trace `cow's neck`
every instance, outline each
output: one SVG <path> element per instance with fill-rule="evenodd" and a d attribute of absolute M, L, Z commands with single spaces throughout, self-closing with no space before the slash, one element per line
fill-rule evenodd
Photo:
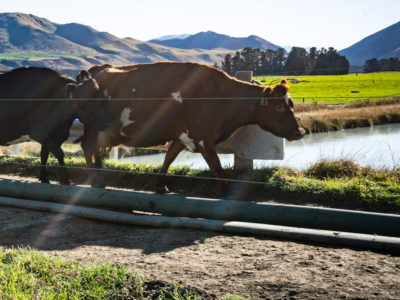
<path fill-rule="evenodd" d="M 257 107 L 259 106 L 260 100 L 252 100 L 248 101 L 244 101 L 240 108 L 238 111 L 238 118 L 231 119 L 229 123 L 224 125 L 224 130 L 220 131 L 220 134 L 217 140 L 217 144 L 218 143 L 227 139 L 236 131 L 244 126 L 256 124 L 256 115 Z"/>

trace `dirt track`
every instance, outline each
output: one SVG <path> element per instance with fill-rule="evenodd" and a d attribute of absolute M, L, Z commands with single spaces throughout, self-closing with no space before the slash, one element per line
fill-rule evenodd
<path fill-rule="evenodd" d="M 151 278 L 197 287 L 220 298 L 227 294 L 249 295 L 253 299 L 281 298 L 292 299 L 338 299 L 357 298 L 400 299 L 400 258 L 378 253 L 271 239 L 226 235 L 189 230 L 151 229 L 97 222 L 76 217 L 9 208 L 0 206 L 0 247 L 30 246 L 41 251 L 70 260 L 86 263 L 91 262 L 101 263 L 110 262 L 126 266 L 130 270 L 139 272 Z"/>

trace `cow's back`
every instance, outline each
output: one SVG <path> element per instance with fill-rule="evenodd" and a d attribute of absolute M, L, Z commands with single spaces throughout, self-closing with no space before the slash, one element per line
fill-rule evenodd
<path fill-rule="evenodd" d="M 125 124 L 121 124 L 124 143 L 133 146 L 150 146 L 164 143 L 175 138 L 184 132 L 190 130 L 192 136 L 202 138 L 201 135 L 214 134 L 218 140 L 225 129 L 230 130 L 235 127 L 240 115 L 245 116 L 251 103 L 237 100 L 241 97 L 261 97 L 263 88 L 258 87 L 236 80 L 219 70 L 195 63 L 162 62 L 158 63 L 106 68 L 99 72 L 104 67 L 94 67 L 93 74 L 106 95 L 111 98 L 107 108 L 116 122 L 125 117 Z M 131 101 L 127 100 L 116 100 L 122 98 L 128 99 L 135 98 Z"/>
<path fill-rule="evenodd" d="M 56 134 L 59 127 L 63 125 L 70 109 L 71 105 L 69 101 L 60 99 L 65 99 L 65 88 L 66 84 L 75 82 L 71 79 L 63 76 L 52 70 L 45 68 L 28 67 L 11 70 L 0 74 L 0 144 L 4 144 L 11 140 L 27 134 L 32 135 L 34 139 L 39 140 Z"/>

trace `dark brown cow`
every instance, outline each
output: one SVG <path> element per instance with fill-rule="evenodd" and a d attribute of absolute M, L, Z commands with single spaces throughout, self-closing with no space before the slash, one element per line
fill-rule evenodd
<path fill-rule="evenodd" d="M 95 124 L 99 118 L 96 113 L 91 112 L 85 121 L 85 133 L 82 143 L 88 166 L 92 166 L 92 156 L 97 154 L 99 147 L 109 147 L 121 144 L 136 147 L 148 147 L 170 143 L 161 171 L 162 175 L 166 173 L 170 165 L 179 153 L 185 148 L 195 152 L 200 152 L 216 177 L 221 177 L 221 165 L 215 149 L 216 144 L 229 138 L 237 129 L 250 124 L 257 124 L 263 129 L 281 137 L 291 140 L 301 139 L 304 135 L 304 130 L 299 125 L 294 114 L 292 101 L 288 93 L 288 87 L 285 80 L 275 87 L 268 87 L 247 83 L 236 79 L 217 69 L 194 63 L 161 62 L 157 63 L 118 67 L 108 65 L 92 67 L 88 72 L 97 82 L 104 97 L 108 99 L 101 104 L 97 112 L 101 112 L 103 120 L 107 119 L 107 127 L 100 128 Z M 79 76 L 83 78 L 89 74 L 83 72 Z M 128 98 L 137 98 L 132 101 L 122 100 Z"/>
<path fill-rule="evenodd" d="M 31 140 L 35 140 L 41 144 L 41 167 L 39 179 L 45 183 L 49 182 L 45 166 L 50 152 L 58 159 L 60 165 L 64 166 L 64 154 L 60 145 L 69 137 L 69 130 L 73 122 L 78 116 L 78 106 L 72 101 L 67 99 L 68 92 L 72 93 L 69 97 L 76 97 L 80 92 L 84 98 L 82 91 L 90 80 L 77 85 L 74 80 L 48 68 L 32 67 L 23 67 L 0 73 L 0 145 L 9 145 Z M 60 183 L 69 184 L 69 177 L 67 171 L 61 167 L 60 172 Z M 91 95 L 95 92 L 90 90 Z"/>

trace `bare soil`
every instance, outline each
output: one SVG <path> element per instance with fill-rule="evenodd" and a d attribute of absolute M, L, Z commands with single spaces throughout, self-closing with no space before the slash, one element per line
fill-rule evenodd
<path fill-rule="evenodd" d="M 153 229 L 104 223 L 67 215 L 59 215 L 0 206 L 0 247 L 29 246 L 42 252 L 68 260 L 84 263 L 103 263 L 108 262 L 124 266 L 132 271 L 138 272 L 154 280 L 160 280 L 195 287 L 221 299 L 228 294 L 236 294 L 257 299 L 400 299 L 400 257 L 360 250 L 282 240 L 230 235 L 188 230 L 161 229 Z"/>

